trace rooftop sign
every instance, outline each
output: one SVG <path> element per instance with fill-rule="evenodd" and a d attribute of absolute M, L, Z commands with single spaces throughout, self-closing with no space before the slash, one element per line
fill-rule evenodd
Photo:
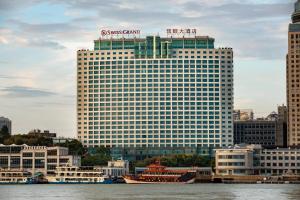
<path fill-rule="evenodd" d="M 184 35 L 192 36 L 190 35 L 196 36 L 197 32 L 197 29 L 193 29 L 187 28 L 189 29 L 167 29 L 167 36 L 186 36 Z"/>
<path fill-rule="evenodd" d="M 112 36 L 110 37 L 121 35 L 128 35 L 129 37 L 129 35 L 133 36 L 138 35 L 142 32 L 139 30 L 101 30 L 101 36 L 103 37 L 107 37 Z"/>

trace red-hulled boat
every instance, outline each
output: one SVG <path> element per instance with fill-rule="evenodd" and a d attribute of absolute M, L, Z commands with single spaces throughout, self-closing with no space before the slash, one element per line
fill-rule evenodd
<path fill-rule="evenodd" d="M 195 178 L 196 172 L 195 170 L 175 169 L 167 169 L 167 167 L 163 166 L 158 163 L 154 164 L 148 165 L 146 170 L 142 173 L 136 176 L 124 176 L 124 180 L 129 184 L 155 184 L 160 183 L 158 184 L 169 183 L 180 183 L 191 184 L 195 182 Z"/>

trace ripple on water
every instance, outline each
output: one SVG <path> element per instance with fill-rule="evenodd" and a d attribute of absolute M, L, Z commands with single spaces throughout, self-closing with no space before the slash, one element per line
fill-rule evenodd
<path fill-rule="evenodd" d="M 123 184 L 125 185 L 6 185 L 8 186 L 0 185 L 0 200 L 56 200 L 60 199 L 65 200 L 183 200 L 181 199 L 188 200 L 236 200 L 240 199 L 247 200 L 265 200 L 272 199 L 276 200 L 295 199 L 300 199 L 299 185 L 258 185 L 216 184 L 205 184 L 183 185 L 129 185 Z"/>

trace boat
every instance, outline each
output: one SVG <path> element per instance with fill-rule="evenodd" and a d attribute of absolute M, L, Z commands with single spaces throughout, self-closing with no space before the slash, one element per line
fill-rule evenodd
<path fill-rule="evenodd" d="M 136 176 L 131 175 L 125 176 L 124 177 L 125 182 L 128 184 L 157 184 L 174 183 L 178 183 L 191 184 L 195 182 L 196 172 L 196 170 L 176 169 L 166 169 L 168 168 L 159 164 L 161 163 L 155 163 L 155 164 L 148 165 L 146 170 L 140 174 Z"/>
<path fill-rule="evenodd" d="M 48 181 L 45 177 L 43 173 L 39 172 L 35 173 L 32 177 L 29 177 L 27 183 L 30 184 L 47 184 L 48 182 Z"/>
<path fill-rule="evenodd" d="M 55 176 L 49 176 L 47 177 L 48 183 L 53 184 L 109 184 L 113 183 L 112 179 L 109 177 L 103 174 L 102 170 L 100 168 L 88 167 L 67 166 L 63 166 L 61 167 L 57 167 L 55 172 Z"/>
<path fill-rule="evenodd" d="M 23 170 L 15 169 L 9 169 L 11 170 L 4 169 L 0 169 L 0 184 L 28 184 L 29 182 L 30 176 L 31 178 L 31 173 L 28 172 Z"/>

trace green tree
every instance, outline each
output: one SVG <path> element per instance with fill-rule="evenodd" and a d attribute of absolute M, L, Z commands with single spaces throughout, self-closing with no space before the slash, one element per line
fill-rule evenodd
<path fill-rule="evenodd" d="M 40 137 L 36 137 L 27 135 L 14 135 L 5 139 L 3 143 L 6 145 L 16 144 L 19 145 L 26 144 L 30 146 L 53 146 L 53 142 L 51 138 Z"/>
<path fill-rule="evenodd" d="M 95 155 L 87 155 L 82 158 L 81 163 L 82 166 L 100 166 L 107 165 L 108 161 L 112 160 L 111 159 L 111 157 L 106 155 L 97 154 Z"/>
<path fill-rule="evenodd" d="M 102 147 L 98 147 L 96 148 L 92 148 L 88 149 L 88 153 L 82 157 L 82 158 L 81 162 L 82 166 L 96 166 L 107 165 L 108 161 L 109 161 L 112 159 L 110 155 L 110 151 L 108 148 Z"/>
<path fill-rule="evenodd" d="M 135 166 L 133 167 L 145 167 L 150 164 L 156 162 L 154 161 L 160 160 L 160 163 L 165 166 L 170 167 L 190 167 L 194 166 L 201 167 L 211 167 L 213 163 L 213 161 L 208 156 L 190 155 L 180 154 L 178 155 L 173 155 L 158 157 L 148 158 L 144 160 L 135 162 L 134 164 Z"/>
<path fill-rule="evenodd" d="M 85 151 L 85 150 L 81 142 L 77 140 L 73 139 L 75 140 L 68 141 L 64 142 L 66 143 L 58 144 L 58 146 L 67 147 L 69 149 L 69 153 L 73 155 L 77 155 L 81 156 L 84 155 Z"/>
<path fill-rule="evenodd" d="M 135 162 L 135 166 L 133 167 L 146 167 L 147 165 L 151 165 L 150 164 L 155 162 L 157 158 L 158 157 L 154 157 L 152 158 L 147 158 L 143 160 L 139 161 L 137 161 Z"/>

